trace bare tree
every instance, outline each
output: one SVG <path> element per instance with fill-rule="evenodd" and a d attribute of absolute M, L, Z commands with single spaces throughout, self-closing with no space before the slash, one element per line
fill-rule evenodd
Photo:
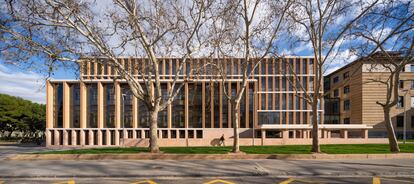
<path fill-rule="evenodd" d="M 391 1 L 385 3 L 374 11 L 370 13 L 355 26 L 353 33 L 355 39 L 359 39 L 360 43 L 354 49 L 359 51 L 361 55 L 365 55 L 364 59 L 369 67 L 365 68 L 370 72 L 374 72 L 368 82 L 381 84 L 385 89 L 386 93 L 383 99 L 377 101 L 376 103 L 381 106 L 383 111 L 386 130 L 389 141 L 390 151 L 395 152 L 400 151 L 391 118 L 391 109 L 398 104 L 400 75 L 403 72 L 406 65 L 414 63 L 413 51 L 414 45 L 414 7 L 412 2 L 398 1 Z M 382 72 L 382 75 L 376 75 L 375 72 Z M 365 23 L 370 22 L 370 24 Z"/>
<path fill-rule="evenodd" d="M 112 66 L 120 77 L 128 83 L 134 96 L 144 102 L 150 113 L 150 152 L 159 152 L 157 133 L 157 127 L 158 113 L 167 107 L 174 99 L 188 80 L 189 73 L 194 70 L 186 71 L 184 77 L 180 76 L 186 63 L 202 48 L 206 46 L 206 37 L 201 31 L 206 28 L 207 19 L 206 12 L 210 5 L 211 1 L 197 0 L 186 1 L 182 0 L 170 0 L 166 1 L 150 0 L 139 1 L 133 0 L 96 1 L 54 0 L 26 0 L 22 1 L 5 1 L 8 5 L 8 16 L 11 23 L 2 24 L 1 31 L 5 42 L 10 44 L 2 49 L 16 55 L 20 50 L 26 51 L 25 56 L 30 58 L 40 53 L 45 59 L 53 60 L 49 63 L 83 60 L 98 57 L 103 59 L 93 61 Z M 163 91 L 160 80 L 160 69 L 158 57 L 172 57 L 180 59 L 181 63 L 174 75 L 171 87 L 167 92 L 167 98 L 162 97 Z M 118 58 L 125 55 L 148 58 L 144 68 L 140 69 L 140 80 L 134 76 L 134 72 L 124 67 Z M 22 47 L 14 47 L 12 43 L 19 43 Z M 50 36 L 56 39 L 50 39 L 46 36 Z M 57 44 L 55 40 L 62 40 Z"/>
<path fill-rule="evenodd" d="M 301 82 L 297 74 L 290 68 L 284 73 L 288 73 L 294 77 L 288 77 L 289 81 L 296 92 L 303 91 L 302 97 L 297 93 L 296 95 L 303 99 L 311 106 L 312 112 L 312 152 L 320 153 L 318 125 L 318 106 L 323 97 L 322 89 L 323 80 L 323 76 L 327 68 L 329 63 L 334 61 L 338 53 L 338 49 L 343 42 L 344 38 L 351 27 L 377 4 L 380 0 L 376 0 L 369 2 L 365 1 L 337 0 L 322 0 L 315 1 L 309 0 L 301 1 L 299 0 L 294 2 L 287 13 L 289 18 L 292 22 L 292 26 L 289 30 L 295 41 L 293 41 L 294 45 L 298 44 L 308 45 L 313 57 L 315 67 L 313 85 L 312 90 L 308 90 Z"/>
<path fill-rule="evenodd" d="M 232 152 L 236 153 L 240 152 L 239 144 L 239 131 L 240 103 L 244 94 L 250 78 L 253 76 L 257 66 L 269 56 L 280 57 L 276 52 L 278 49 L 276 44 L 280 37 L 282 30 L 285 25 L 285 20 L 286 12 L 292 1 L 274 1 L 256 0 L 252 1 L 246 0 L 240 0 L 238 1 L 227 1 L 220 5 L 220 9 L 214 19 L 214 36 L 211 40 L 211 44 L 217 57 L 223 59 L 218 62 L 212 64 L 219 74 L 221 83 L 224 84 L 227 78 L 227 75 L 231 75 L 225 67 L 227 60 L 223 58 L 241 58 L 241 82 L 240 86 L 235 93 L 229 93 L 225 85 L 223 85 L 223 94 L 230 102 L 232 115 L 231 121 L 233 129 L 233 147 Z"/>

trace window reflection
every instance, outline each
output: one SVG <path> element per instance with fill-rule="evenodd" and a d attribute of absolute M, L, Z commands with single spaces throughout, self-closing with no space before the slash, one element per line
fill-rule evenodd
<path fill-rule="evenodd" d="M 90 128 L 97 128 L 97 84 L 95 83 L 91 84 L 86 84 L 87 92 L 87 115 L 87 127 Z"/>
<path fill-rule="evenodd" d="M 77 84 L 70 84 L 70 128 L 80 128 L 80 87 L 79 83 L 75 83 Z"/>

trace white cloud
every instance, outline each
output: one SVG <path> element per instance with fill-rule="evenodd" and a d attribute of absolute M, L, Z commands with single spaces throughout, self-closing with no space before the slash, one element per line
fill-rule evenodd
<path fill-rule="evenodd" d="M 44 82 L 43 78 L 39 75 L 35 73 L 30 72 L 24 73 L 10 69 L 5 65 L 0 64 L 0 93 L 7 94 L 20 97 L 35 102 L 44 104 L 46 101 L 45 89 L 43 87 Z"/>

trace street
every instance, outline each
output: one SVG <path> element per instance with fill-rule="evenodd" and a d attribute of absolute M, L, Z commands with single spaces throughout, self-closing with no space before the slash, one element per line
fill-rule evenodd
<path fill-rule="evenodd" d="M 372 184 L 387 183 L 414 183 L 414 159 L 372 159 L 350 160 L 278 160 L 274 159 L 260 160 L 187 160 L 183 161 L 165 160 L 51 160 L 25 161 L 12 161 L 6 159 L 16 153 L 23 153 L 44 148 L 28 147 L 0 146 L 0 183 L 67 183 L 71 184 L 78 183 L 131 183 L 142 184 L 147 183 L 151 184 L 178 183 L 191 184 L 204 183 L 208 184 L 219 183 L 229 184 L 258 183 L 279 183 L 283 184 L 294 183 L 368 183 Z"/>

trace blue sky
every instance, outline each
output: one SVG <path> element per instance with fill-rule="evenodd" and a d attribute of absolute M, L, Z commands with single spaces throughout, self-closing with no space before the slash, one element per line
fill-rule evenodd
<path fill-rule="evenodd" d="M 8 94 L 21 97 L 39 103 L 45 103 L 46 96 L 44 87 L 45 83 L 45 76 L 34 71 L 30 71 L 24 70 L 9 64 L 7 64 L 0 59 L 0 93 Z M 350 62 L 354 61 L 357 57 L 350 51 L 349 47 L 352 43 L 342 39 L 344 47 L 340 48 L 337 56 L 332 63 L 327 63 L 329 66 L 325 74 L 327 74 L 337 69 Z M 279 52 L 283 55 L 310 56 L 312 55 L 312 47 L 310 43 L 303 42 L 297 45 L 293 48 L 289 48 L 286 44 L 283 38 L 278 43 L 281 48 L 279 48 Z M 57 68 L 57 69 L 52 76 L 52 79 L 77 79 L 76 72 L 72 69 L 64 68 Z M 305 30 L 298 28 L 293 32 L 299 37 L 306 36 Z M 336 19 L 336 23 L 339 23 L 348 19 L 353 16 L 343 15 Z M 97 10 L 105 9 L 106 4 L 100 1 L 97 4 Z M 330 26 L 333 30 L 337 30 L 334 23 Z M 40 61 L 39 63 L 44 63 Z M 0 57 L 1 59 L 1 52 Z"/>

